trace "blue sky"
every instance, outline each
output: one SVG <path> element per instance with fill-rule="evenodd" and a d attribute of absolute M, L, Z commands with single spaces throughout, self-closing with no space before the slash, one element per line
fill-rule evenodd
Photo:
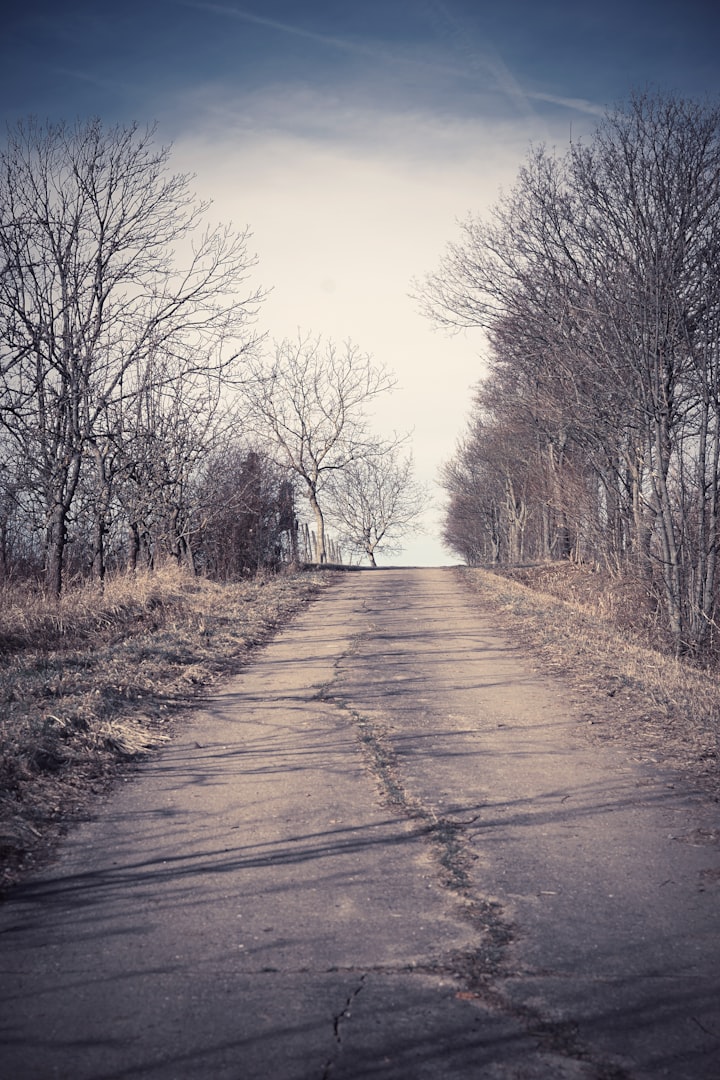
<path fill-rule="evenodd" d="M 86 0 L 6 2 L 0 51 L 3 113 L 11 117 L 31 111 L 43 115 L 85 114 L 89 109 L 112 118 L 133 119 L 150 111 L 171 126 L 182 121 L 175 108 L 190 90 L 230 87 L 235 91 L 256 92 L 267 86 L 311 86 L 322 92 L 471 115 L 479 106 L 510 112 L 523 109 L 523 97 L 541 115 L 556 101 L 605 105 L 625 96 L 630 85 L 659 84 L 692 96 L 717 89 L 720 15 L 715 4 L 701 0 L 641 2 L 610 0 L 597 4 L 508 0 L 504 3 L 462 0 L 365 0 L 361 3 L 317 2 L 212 3 L 201 0 L 128 0 L 120 5 Z"/>
<path fill-rule="evenodd" d="M 112 5 L 101 0 L 5 1 L 0 34 L 0 114 L 9 124 L 29 114 L 52 119 L 99 116 L 110 122 L 157 122 L 159 141 L 174 143 L 174 165 L 195 174 L 198 193 L 213 200 L 212 216 L 250 227 L 258 256 L 257 283 L 273 289 L 261 315 L 261 327 L 277 338 L 305 330 L 355 342 L 399 374 L 400 387 L 375 418 L 379 430 L 414 428 L 413 447 L 420 478 L 431 483 L 463 427 L 470 387 L 482 374 L 482 340 L 477 336 L 443 337 L 430 330 L 409 299 L 410 280 L 434 269 L 460 218 L 487 210 L 513 179 L 531 140 L 563 148 L 569 139 L 590 134 L 604 108 L 624 100 L 633 89 L 654 88 L 684 96 L 716 99 L 720 93 L 720 5 L 699 0 L 608 0 L 600 4 L 506 0 L 395 0 L 217 3 L 200 0 L 130 0 Z M 448 561 L 437 539 L 434 511 L 425 535 L 408 544 L 403 559 L 427 564 Z"/>

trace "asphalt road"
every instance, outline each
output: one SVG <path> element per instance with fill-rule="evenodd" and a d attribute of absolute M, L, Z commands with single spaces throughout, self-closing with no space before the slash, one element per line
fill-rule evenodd
<path fill-rule="evenodd" d="M 97 817 L 73 830 L 56 862 L 17 891 L 0 912 L 0 1077 L 4 1080 L 356 1080 L 449 1080 L 478 1077 L 484 1080 L 717 1080 L 720 1075 L 720 809 L 670 775 L 634 760 L 620 748 L 590 744 L 575 702 L 562 685 L 537 678 L 448 569 L 370 571 L 345 575 L 184 726 L 182 736 L 98 807 Z"/>

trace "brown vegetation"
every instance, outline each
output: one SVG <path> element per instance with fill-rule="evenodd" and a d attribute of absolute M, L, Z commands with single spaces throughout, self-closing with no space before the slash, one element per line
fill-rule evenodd
<path fill-rule="evenodd" d="M 10 884 L 47 854 L 69 820 L 86 810 L 91 799 L 169 738 L 182 709 L 193 703 L 219 678 L 237 672 L 254 646 L 266 640 L 298 607 L 332 579 L 332 574 L 304 573 L 219 585 L 168 567 L 156 573 L 121 576 L 109 580 L 102 592 L 92 585 L 70 590 L 58 601 L 18 590 L 4 590 L 0 625 L 0 884 Z M 491 572 L 475 568 L 458 569 L 466 585 L 530 656 L 539 672 L 560 675 L 576 696 L 589 739 L 618 741 L 634 759 L 678 770 L 713 797 L 720 798 L 720 690 L 716 672 L 667 655 L 653 645 L 652 605 L 608 575 L 565 561 Z"/>
<path fill-rule="evenodd" d="M 493 571 L 460 568 L 464 581 L 533 659 L 535 667 L 544 673 L 560 675 L 578 699 L 590 738 L 620 742 L 636 760 L 675 768 L 716 799 L 720 799 L 720 690 L 716 670 L 702 669 L 653 647 L 651 622 L 641 597 L 625 591 L 612 576 L 570 563 L 552 563 Z"/>
<path fill-rule="evenodd" d="M 58 601 L 18 588 L 3 589 L 0 626 L 0 885 L 9 883 L 46 853 L 68 820 L 81 812 L 91 798 L 140 757 L 166 741 L 179 711 L 220 677 L 237 672 L 253 647 L 263 641 L 330 578 L 308 573 L 290 574 L 220 585 L 168 567 L 156 573 L 121 576 L 107 581 L 103 591 L 91 585 L 69 590 Z"/>

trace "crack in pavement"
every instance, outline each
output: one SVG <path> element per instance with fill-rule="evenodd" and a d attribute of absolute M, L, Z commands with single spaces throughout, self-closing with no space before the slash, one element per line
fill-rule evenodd
<path fill-rule="evenodd" d="M 350 717 L 355 725 L 357 738 L 371 772 L 378 782 L 385 804 L 401 812 L 407 819 L 422 824 L 417 835 L 424 836 L 434 849 L 436 859 L 442 869 L 441 884 L 462 899 L 461 914 L 488 939 L 487 945 L 472 955 L 483 958 L 485 974 L 500 971 L 501 952 L 513 939 L 512 927 L 502 920 L 502 908 L 499 903 L 472 895 L 469 867 L 472 860 L 464 838 L 464 831 L 478 820 L 476 816 L 467 821 L 456 821 L 427 809 L 419 800 L 411 796 L 402 781 L 397 758 L 386 732 L 376 723 L 360 714 L 346 701 L 331 691 L 332 681 L 324 686 L 318 697 L 325 702 L 334 705 Z M 350 652 L 346 652 L 338 661 L 337 666 Z"/>
<path fill-rule="evenodd" d="M 5 1022 L 7 1071 L 20 1080 L 55 1074 L 86 1080 L 142 1074 L 164 1079 L 333 1080 L 482 1077 L 487 1080 L 627 1080 L 627 1074 L 693 1080 L 718 1076 L 717 923 L 711 897 L 692 888 L 718 832 L 717 814 L 693 811 L 662 789 L 636 794 L 646 777 L 614 750 L 606 765 L 575 741 L 575 712 L 517 664 L 513 650 L 459 601 L 452 578 L 438 570 L 362 577 L 269 648 L 266 657 L 199 711 L 185 735 L 71 841 L 56 870 L 38 881 L 3 918 L 8 944 L 0 988 L 12 1007 Z M 377 596 L 374 608 L 359 614 L 355 594 Z"/>
<path fill-rule="evenodd" d="M 453 978 L 465 988 L 455 994 L 459 999 L 475 1001 L 479 1007 L 516 1019 L 537 1042 L 538 1050 L 593 1069 L 593 1080 L 630 1080 L 630 1075 L 624 1068 L 596 1057 L 581 1041 L 575 1023 L 547 1019 L 538 1009 L 509 1002 L 497 985 L 517 974 L 506 968 L 506 952 L 514 937 L 513 926 L 504 919 L 501 903 L 474 894 L 469 868 L 473 858 L 469 852 L 466 837 L 471 826 L 476 825 L 481 815 L 475 815 L 467 820 L 439 816 L 410 794 L 402 780 L 399 762 L 386 729 L 354 708 L 335 688 L 341 684 L 343 663 L 358 651 L 364 639 L 370 636 L 371 630 L 356 635 L 335 661 L 333 676 L 317 691 L 316 699 L 333 706 L 350 718 L 368 768 L 377 781 L 385 804 L 421 826 L 417 834 L 427 840 L 442 871 L 440 883 L 460 900 L 459 914 L 481 934 L 481 943 L 476 948 L 461 951 L 430 964 L 419 964 L 405 971 Z M 340 1024 L 350 1016 L 350 1005 L 364 985 L 367 972 L 333 1022 L 339 1053 L 326 1064 L 321 1080 L 327 1080 L 341 1050 Z"/>
<path fill-rule="evenodd" d="M 321 1076 L 321 1080 L 328 1080 L 328 1079 L 342 1049 L 342 1037 L 341 1030 L 343 1022 L 350 1018 L 353 1003 L 362 990 L 367 976 L 364 973 L 360 978 L 358 985 L 352 990 L 346 999 L 342 1010 L 333 1017 L 333 1032 L 336 1044 L 336 1052 L 325 1064 Z"/>

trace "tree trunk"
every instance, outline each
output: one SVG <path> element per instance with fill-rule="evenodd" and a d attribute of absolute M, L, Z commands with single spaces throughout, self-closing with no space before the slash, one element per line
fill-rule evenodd
<path fill-rule="evenodd" d="M 642 494 L 642 463 L 639 457 L 629 462 L 628 470 L 631 488 L 632 518 L 631 547 L 632 556 L 643 580 L 649 585 L 652 581 L 652 565 L 650 552 L 652 532 L 652 526 L 648 519 L 647 507 Z"/>
<path fill-rule="evenodd" d="M 684 648 L 683 617 L 681 594 L 683 573 L 680 564 L 673 512 L 667 481 L 670 460 L 669 435 L 666 418 L 662 416 L 655 421 L 654 440 L 655 460 L 651 475 L 661 553 L 663 589 L 668 626 L 675 654 L 680 655 Z"/>
<path fill-rule="evenodd" d="M 324 517 L 316 496 L 314 491 L 309 491 L 308 498 L 315 517 L 316 527 L 316 562 L 323 564 L 327 562 L 325 527 Z"/>
<path fill-rule="evenodd" d="M 108 475 L 107 460 L 100 449 L 92 445 L 92 453 L 95 460 L 97 486 L 94 513 L 92 577 L 102 585 L 106 573 L 105 550 L 105 539 L 107 532 L 107 524 L 111 498 L 111 483 Z"/>
<path fill-rule="evenodd" d="M 64 504 L 58 501 L 53 508 L 48 526 L 46 539 L 45 580 L 46 586 L 49 592 L 58 598 L 61 594 L 63 581 L 63 564 L 66 541 L 66 522 L 67 514 Z"/>
<path fill-rule="evenodd" d="M 128 559 L 128 565 L 130 570 L 134 573 L 137 568 L 138 559 L 141 548 L 140 528 L 137 522 L 131 522 L 128 527 L 129 538 Z"/>
<path fill-rule="evenodd" d="M 67 517 L 72 504 L 79 477 L 81 460 L 79 453 L 75 453 L 69 464 L 55 480 L 49 499 L 50 509 L 46 536 L 45 575 L 46 586 L 53 595 L 59 596 L 62 590 L 64 554 L 67 540 Z"/>

